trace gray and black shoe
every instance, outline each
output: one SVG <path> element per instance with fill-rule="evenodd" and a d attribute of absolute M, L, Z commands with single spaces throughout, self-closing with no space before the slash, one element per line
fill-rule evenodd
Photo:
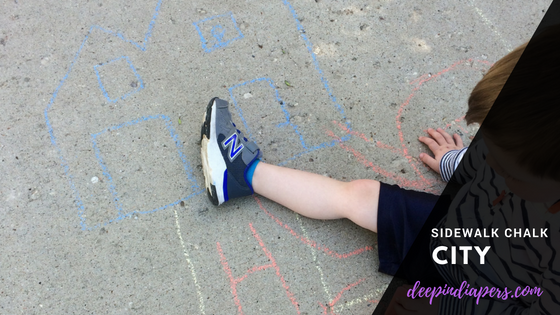
<path fill-rule="evenodd" d="M 209 102 L 204 116 L 201 134 L 201 155 L 207 193 L 210 200 L 217 206 L 231 199 L 253 194 L 253 189 L 246 179 L 247 167 L 263 156 L 257 145 L 243 136 L 241 132 L 232 121 L 228 102 L 215 97 Z"/>

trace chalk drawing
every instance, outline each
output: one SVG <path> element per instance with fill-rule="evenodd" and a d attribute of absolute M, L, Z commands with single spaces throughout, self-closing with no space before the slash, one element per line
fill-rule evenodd
<path fill-rule="evenodd" d="M 318 270 L 322 287 L 325 294 L 328 299 L 330 299 L 330 290 L 327 283 L 326 284 L 325 276 L 323 270 L 323 269 L 320 265 L 317 260 L 317 249 L 312 246 L 308 245 L 309 250 L 310 249 L 312 256 L 312 260 L 315 265 L 315 268 Z M 299 214 L 296 214 L 296 218 L 303 233 L 303 235 L 306 239 L 310 238 L 304 225 Z"/>
<path fill-rule="evenodd" d="M 267 210 L 257 196 L 253 196 L 262 211 L 265 213 L 280 226 L 289 232 L 289 234 L 302 242 L 302 243 L 315 248 L 334 258 L 343 259 L 358 255 L 368 251 L 372 251 L 374 247 L 370 246 L 366 246 L 347 253 L 339 253 L 336 251 L 332 250 L 327 247 L 307 238 L 300 235 L 291 228 L 291 227 L 284 223 Z"/>
<path fill-rule="evenodd" d="M 294 160 L 302 155 L 321 149 L 335 146 L 337 141 L 327 141 L 314 146 L 309 146 L 306 144 L 305 137 L 299 130 L 297 125 L 290 120 L 291 116 L 285 102 L 280 96 L 278 91 L 272 79 L 264 77 L 255 79 L 238 84 L 229 88 L 230 97 L 245 128 L 246 133 L 251 140 L 261 144 L 263 142 L 258 140 L 250 125 L 244 116 L 243 111 L 243 107 L 251 107 L 248 110 L 252 112 L 256 111 L 271 114 L 276 110 L 277 115 L 272 115 L 276 118 L 276 123 L 270 126 L 264 126 L 260 123 L 258 127 L 264 127 L 268 129 L 274 128 L 274 130 L 270 130 L 267 135 L 266 141 L 270 141 L 274 137 L 279 137 L 282 139 L 290 139 L 294 137 L 284 131 L 283 127 L 291 127 L 303 150 L 295 154 L 291 152 L 278 152 L 277 154 L 282 160 L 277 165 L 284 165 L 290 161 Z M 273 96 L 269 98 L 269 102 L 277 105 L 277 110 L 267 107 L 263 109 L 265 101 L 259 104 L 260 108 L 253 108 L 246 104 L 252 100 L 239 100 L 238 90 L 242 89 L 244 90 L 252 88 L 263 87 L 264 84 L 265 89 L 270 88 L 273 92 L 268 94 Z M 350 139 L 350 135 L 339 138 L 339 141 L 346 141 Z M 344 125 L 348 128 L 348 125 Z"/>
<path fill-rule="evenodd" d="M 205 52 L 211 52 L 219 48 L 224 48 L 234 41 L 241 39 L 244 37 L 240 29 L 238 28 L 237 23 L 232 13 L 231 12 L 226 14 L 214 16 L 193 23 L 197 30 L 201 40 L 202 46 Z"/>
<path fill-rule="evenodd" d="M 221 246 L 219 242 L 216 243 L 222 266 L 229 279 L 231 290 L 239 315 L 243 314 L 242 306 L 237 293 L 237 285 L 246 279 L 250 275 L 256 272 L 265 270 L 269 268 L 273 268 L 277 277 L 278 277 L 288 298 L 295 309 L 297 314 L 300 314 L 299 305 L 295 297 L 289 288 L 274 258 L 270 252 L 265 246 L 261 238 L 251 223 L 249 225 L 252 232 L 253 236 L 258 242 L 261 248 L 270 262 L 270 264 L 256 266 L 248 270 L 245 274 L 240 277 L 234 277 L 233 273 Z M 282 313 L 287 312 L 284 309 Z"/>
<path fill-rule="evenodd" d="M 119 214 L 115 219 L 109 220 L 100 224 L 88 225 L 85 220 L 84 213 L 85 209 L 81 194 L 75 183 L 75 174 L 76 170 L 71 170 L 70 167 L 68 152 L 65 156 L 58 140 L 51 122 L 49 115 L 60 91 L 67 81 L 75 66 L 78 61 L 81 54 L 92 33 L 98 31 L 109 35 L 115 37 L 124 42 L 130 44 L 141 51 L 145 51 L 152 33 L 154 25 L 159 13 L 161 6 L 163 0 L 159 0 L 156 5 L 153 15 L 143 39 L 142 43 L 126 38 L 122 33 L 109 30 L 97 25 L 91 26 L 81 44 L 70 65 L 68 70 L 55 90 L 49 102 L 44 111 L 44 115 L 48 132 L 49 132 L 51 143 L 56 149 L 58 153 L 61 165 L 63 168 L 74 196 L 74 201 L 78 209 L 78 215 L 80 219 L 80 224 L 83 230 L 90 230 L 131 215 L 133 213 L 122 213 L 122 209 L 119 208 L 117 200 L 116 205 Z M 128 57 L 123 56 L 105 64 L 105 66 L 112 65 L 121 60 L 126 61 L 138 82 L 138 88 L 132 91 L 118 97 L 118 99 L 123 99 L 138 91 L 143 88 L 143 83 L 139 75 Z M 94 70 L 98 78 L 100 86 L 105 96 L 109 101 L 113 102 L 117 99 L 109 96 L 99 75 L 99 65 L 95 65 Z M 115 196 L 115 192 L 108 188 L 112 195 Z"/>
<path fill-rule="evenodd" d="M 63 168 L 74 196 L 74 202 L 77 207 L 82 229 L 89 230 L 118 220 L 111 219 L 100 224 L 89 225 L 84 218 L 85 205 L 80 190 L 76 184 L 76 172 L 68 159 L 72 156 L 61 147 L 50 116 L 60 91 L 70 76 L 93 33 L 98 32 L 106 34 L 132 46 L 140 51 L 146 51 L 163 1 L 158 0 L 154 12 L 142 41 L 137 41 L 127 38 L 123 33 L 107 29 L 98 25 L 91 26 L 69 66 L 68 70 L 55 90 L 44 111 L 44 115 L 51 142 L 58 152 L 60 163 Z M 124 55 L 113 60 L 93 65 L 95 75 L 102 93 L 107 101 L 113 103 L 123 100 L 138 92 L 144 88 L 144 81 L 134 66 L 130 57 Z M 224 14 L 211 17 L 192 23 L 199 35 L 204 49 L 208 52 L 224 47 L 239 39 L 244 38 L 232 13 Z M 325 77 L 317 59 L 312 50 L 313 45 L 305 34 L 304 30 L 292 5 L 286 0 L 281 1 L 287 8 L 292 17 L 298 32 L 306 46 L 322 84 L 335 107 L 341 115 L 341 119 L 349 129 L 349 123 L 346 123 L 342 105 L 338 103 Z M 286 119 L 285 124 L 280 124 L 276 127 L 287 127 L 293 130 L 303 149 L 282 161 L 278 164 L 283 165 L 313 151 L 334 146 L 338 143 L 334 141 L 326 142 L 311 146 L 306 143 L 304 136 L 295 124 Z M 128 75 L 124 71 L 116 71 L 126 79 L 114 83 L 103 75 L 105 71 L 111 72 L 112 67 L 120 67 L 129 71 Z M 275 98 L 280 102 L 281 99 L 271 79 L 262 78 L 246 82 L 247 84 L 261 81 L 270 85 L 274 91 Z M 131 212 L 124 213 L 122 207 L 116 202 L 118 213 L 117 219 L 124 217 Z M 108 191 L 114 200 L 116 196 L 114 187 L 109 187 Z M 284 103 L 279 103 L 281 109 L 286 118 L 287 112 Z M 351 136 L 341 137 L 342 141 L 348 140 Z M 234 89 L 240 85 L 230 88 L 230 94 Z M 130 90 L 126 84 L 132 83 Z M 248 127 L 241 113 L 241 118 Z M 235 99 L 234 104 L 240 105 Z"/>
<path fill-rule="evenodd" d="M 44 112 L 47 127 L 52 145 L 56 148 L 63 168 L 74 196 L 82 229 L 89 230 L 123 219 L 137 213 L 149 213 L 174 206 L 204 192 L 197 184 L 193 176 L 191 167 L 182 151 L 182 143 L 178 138 L 170 118 L 164 115 L 148 115 L 111 126 L 96 132 L 87 134 L 91 141 L 95 157 L 107 181 L 107 189 L 113 202 L 116 214 L 111 220 L 95 224 L 89 224 L 84 213 L 84 204 L 79 190 L 74 183 L 77 170 L 71 169 L 68 161 L 71 157 L 64 152 L 51 123 L 50 114 L 59 92 L 66 82 L 93 32 L 104 33 L 132 46 L 141 51 L 146 51 L 163 0 L 159 0 L 143 40 L 138 42 L 126 38 L 122 33 L 109 30 L 96 25 L 90 28 L 73 59 L 68 70 L 55 90 Z M 352 129 L 345 113 L 343 105 L 338 102 L 312 49 L 313 45 L 309 39 L 290 1 L 281 0 L 290 14 L 310 56 L 319 79 L 332 105 L 339 115 L 339 121 L 334 122 L 336 127 L 344 132 L 346 136 L 337 136 L 332 130 L 327 130 L 328 141 L 311 145 L 305 134 L 297 124 L 290 120 L 290 111 L 271 78 L 261 76 L 230 87 L 228 91 L 238 114 L 245 126 L 248 136 L 255 139 L 254 126 L 248 123 L 243 113 L 245 109 L 243 102 L 235 93 L 240 89 L 257 84 L 264 85 L 270 93 L 270 99 L 273 103 L 278 104 L 275 118 L 278 122 L 268 127 L 288 130 L 301 147 L 301 152 L 292 153 L 278 164 L 283 165 L 315 150 L 337 146 L 351 153 L 358 161 L 375 172 L 391 178 L 404 187 L 418 188 L 427 190 L 434 182 L 423 177 L 419 166 L 411 157 L 402 132 L 402 111 L 408 104 L 421 85 L 456 67 L 458 63 L 432 76 L 423 76 L 415 81 L 416 86 L 406 101 L 401 106 L 395 119 L 399 135 L 400 147 L 396 147 L 373 140 L 361 133 Z M 171 201 L 159 207 L 135 210 L 127 209 L 122 203 L 119 188 L 114 182 L 110 162 L 104 160 L 105 154 L 99 144 L 100 139 L 108 133 L 126 129 L 150 121 L 163 123 L 176 148 L 178 157 L 183 167 L 185 177 L 191 185 L 193 192 L 185 197 Z M 120 57 L 92 66 L 102 93 L 107 101 L 114 103 L 124 100 L 144 88 L 144 83 L 128 55 Z M 207 53 L 226 47 L 236 41 L 244 38 L 232 13 L 214 16 L 192 23 L 200 38 L 203 51 Z M 249 278 L 254 273 L 270 269 L 274 271 L 296 313 L 300 313 L 298 301 L 288 286 L 275 259 L 251 223 L 249 228 L 270 263 L 253 267 L 240 276 L 234 276 L 232 269 L 220 243 L 216 242 L 217 249 L 222 267 L 228 278 L 232 294 L 239 314 L 243 313 L 242 305 L 237 293 L 237 285 Z M 368 142 L 374 142 L 379 149 L 387 150 L 407 158 L 410 164 L 419 176 L 419 180 L 408 180 L 400 175 L 391 173 L 377 166 L 346 142 L 353 137 Z M 312 250 L 314 263 L 318 253 L 337 259 L 345 259 L 366 253 L 374 250 L 373 246 L 360 247 L 345 253 L 339 253 L 309 238 L 302 226 L 303 236 L 296 232 L 265 208 L 259 198 L 255 197 L 256 204 L 269 218 L 302 244 Z M 324 303 L 319 302 L 325 313 L 335 314 L 348 307 L 363 303 L 376 303 L 374 294 L 362 295 L 342 305 L 341 300 L 350 289 L 366 284 L 364 278 L 349 284 L 334 296 L 330 296 L 331 290 L 324 279 L 323 269 L 316 266 L 321 276 L 321 282 L 328 301 Z M 176 231 L 182 247 L 183 253 L 195 285 L 200 313 L 206 314 L 202 291 L 204 287 L 196 273 L 193 260 L 186 248 L 181 231 L 177 210 L 174 208 Z M 125 71 L 119 71 L 125 78 L 119 84 L 133 80 L 137 81 L 136 85 L 126 86 L 111 85 L 111 80 L 103 73 L 111 71 L 111 67 L 124 67 Z"/>
<path fill-rule="evenodd" d="M 327 129 L 327 134 L 338 142 L 340 147 L 349 152 L 363 165 L 374 172 L 383 176 L 393 181 L 401 187 L 425 191 L 436 194 L 441 192 L 432 188 L 436 184 L 442 181 L 429 179 L 424 176 L 420 168 L 428 168 L 422 162 L 418 160 L 409 153 L 408 145 L 404 138 L 404 134 L 402 130 L 402 115 L 405 108 L 409 105 L 411 101 L 423 84 L 435 80 L 442 75 L 453 70 L 480 70 L 471 66 L 475 63 L 481 65 L 486 68 L 492 67 L 491 63 L 485 60 L 476 60 L 471 58 L 466 60 L 461 60 L 442 70 L 435 74 L 425 74 L 409 83 L 415 86 L 407 98 L 399 108 L 395 119 L 398 136 L 399 135 L 400 149 L 369 138 L 362 133 L 350 129 L 340 122 L 333 121 L 334 125 L 348 134 L 364 141 L 375 143 L 376 147 L 390 151 L 407 159 L 408 163 L 412 167 L 419 179 L 417 180 L 411 180 L 397 173 L 391 172 L 383 168 L 368 160 L 366 156 L 338 137 L 331 131 Z M 464 121 L 464 115 L 445 125 L 442 129 L 449 129 L 452 125 L 461 129 L 464 134 L 469 135 L 470 132 L 457 123 Z"/>
<path fill-rule="evenodd" d="M 496 36 L 501 41 L 507 52 L 511 52 L 513 50 L 512 49 L 511 45 L 507 42 L 499 31 L 497 27 L 485 16 L 481 9 L 478 8 L 473 0 L 469 0 L 468 2 L 474 9 L 484 23 Z"/>
<path fill-rule="evenodd" d="M 195 285 L 198 298 L 198 302 L 199 306 L 200 314 L 205 315 L 205 309 L 204 300 L 201 291 L 201 286 L 197 278 L 197 277 L 194 265 L 191 259 L 188 251 L 183 240 L 180 223 L 179 222 L 179 217 L 176 208 L 174 208 L 175 221 L 176 225 L 176 232 L 179 238 L 187 264 L 188 267 L 191 272 L 191 276 L 193 279 Z"/>
<path fill-rule="evenodd" d="M 116 102 L 120 99 L 124 99 L 133 94 L 144 88 L 143 82 L 130 60 L 127 56 L 123 56 L 116 59 L 110 61 L 104 64 L 94 66 L 94 70 L 98 79 L 99 84 L 102 91 L 106 98 L 110 102 Z M 102 71 L 109 67 L 115 68 L 120 67 L 114 71 L 122 75 L 123 71 L 122 70 L 122 61 L 127 63 L 128 67 L 125 66 L 125 68 L 130 68 L 132 75 L 128 75 L 128 80 L 121 78 L 121 82 L 125 87 L 120 87 L 121 91 L 131 87 L 133 88 L 128 91 L 120 96 L 115 96 L 111 97 L 107 91 L 103 82 L 102 75 L 100 74 L 100 70 Z M 107 78 L 107 81 L 111 80 L 111 78 Z"/>
<path fill-rule="evenodd" d="M 197 185 L 186 157 L 182 154 L 182 146 L 170 118 L 164 115 L 154 115 L 137 118 L 83 135 L 89 138 L 95 157 L 104 177 L 100 182 L 105 183 L 115 210 L 115 216 L 107 221 L 91 224 L 87 219 L 80 191 L 75 184 L 77 170 L 68 162 L 74 157 L 61 146 L 60 135 L 57 131 L 58 125 L 52 125 L 52 108 L 57 105 L 59 93 L 68 81 L 94 33 L 106 34 L 132 46 L 142 52 L 147 50 L 151 35 L 162 4 L 161 0 L 157 4 L 143 41 L 135 41 L 128 38 L 123 34 L 95 25 L 90 27 L 64 76 L 54 92 L 44 111 L 44 115 L 51 142 L 57 151 L 75 200 L 82 229 L 89 230 L 129 217 L 136 213 L 148 213 L 175 206 L 182 201 L 188 201 L 191 197 L 201 194 L 203 190 L 196 191 Z M 110 160 L 105 159 L 106 154 L 99 142 L 111 132 L 126 132 L 131 128 L 135 128 L 148 122 L 157 122 L 164 124 L 171 139 L 175 144 L 178 156 L 184 168 L 184 175 L 191 184 L 195 192 L 183 198 L 172 201 L 160 207 L 133 210 L 127 209 L 120 192 L 119 187 L 115 182 Z M 130 55 L 122 55 L 111 60 L 91 65 L 103 97 L 110 103 L 117 103 L 139 92 L 145 87 L 144 82 L 136 68 Z M 207 19 L 194 23 L 203 43 L 206 52 L 225 47 L 243 36 L 237 27 L 233 14 Z M 206 309 L 202 296 L 203 285 L 195 272 L 195 264 L 184 243 L 176 209 L 174 209 L 176 229 L 188 267 L 196 287 L 199 303 L 199 312 L 204 315 Z M 312 57 L 316 70 L 319 74 L 322 83 L 339 112 L 343 114 L 342 106 L 336 100 L 313 53 L 309 48 L 313 46 L 307 38 L 294 10 L 287 1 L 282 1 L 288 8 Z M 338 142 L 330 141 L 318 145 L 308 146 L 297 125 L 285 119 L 283 123 L 275 124 L 276 128 L 286 128 L 293 131 L 296 139 L 301 143 L 302 151 L 288 158 L 288 161 L 318 149 L 335 146 Z M 298 303 L 288 287 L 273 256 L 267 249 L 254 228 L 250 225 L 253 234 L 272 263 L 256 270 L 269 268 L 275 271 L 295 311 L 299 313 Z M 261 82 L 273 87 L 273 97 L 278 102 L 282 117 L 286 118 L 287 111 L 271 79 L 258 79 L 253 82 Z M 327 248 L 319 245 L 318 249 L 336 257 L 346 257 L 359 253 L 339 254 L 331 251 Z M 113 70 L 124 78 L 115 80 L 106 74 Z M 135 81 L 134 85 L 125 85 Z M 247 277 L 243 277 L 238 281 L 242 281 Z M 317 246 L 315 242 L 310 245 Z M 342 115 L 342 121 L 346 118 Z M 301 238 L 305 242 L 307 238 Z"/>
<path fill-rule="evenodd" d="M 58 99 L 59 93 L 67 83 L 72 73 L 76 68 L 81 55 L 94 33 L 106 34 L 123 42 L 142 52 L 146 51 L 163 0 L 158 0 L 155 9 L 142 41 L 138 42 L 127 38 L 122 33 L 109 30 L 97 25 L 91 26 L 73 58 L 67 71 L 56 88 L 44 111 L 45 120 L 51 143 L 55 147 L 74 198 L 74 202 L 78 209 L 78 216 L 82 230 L 92 230 L 99 227 L 131 216 L 136 213 L 147 213 L 168 208 L 202 193 L 192 175 L 192 170 L 183 151 L 182 143 L 174 129 L 170 118 L 164 115 L 158 115 L 146 116 L 117 125 L 112 126 L 93 134 L 88 133 L 72 135 L 76 137 L 90 138 L 95 156 L 103 172 L 117 212 L 113 218 L 96 224 L 86 221 L 85 207 L 80 191 L 76 186 L 76 174 L 80 175 L 78 169 L 71 168 L 70 162 L 74 155 L 63 149 L 64 140 L 59 140 L 63 132 L 53 127 L 52 121 L 53 109 L 55 105 L 61 108 Z M 178 159 L 184 171 L 184 176 L 194 189 L 194 193 L 156 208 L 129 211 L 123 208 L 115 185 L 110 172 L 111 164 L 103 160 L 103 153 L 97 143 L 100 138 L 111 132 L 118 132 L 149 121 L 162 123 L 167 131 L 169 138 L 175 145 L 178 155 L 170 158 Z M 93 69 L 104 97 L 111 103 L 126 99 L 144 88 L 144 83 L 129 57 L 125 55 L 107 62 L 93 65 Z M 198 298 L 200 314 L 205 314 L 204 303 L 201 294 L 201 287 L 197 277 L 193 263 L 184 243 L 176 209 L 174 208 L 176 228 L 186 261 L 195 285 Z M 103 75 L 111 72 L 117 74 L 117 78 Z"/>
<path fill-rule="evenodd" d="M 115 206 L 118 212 L 118 217 L 109 221 L 118 221 L 137 213 L 144 214 L 153 212 L 177 205 L 182 201 L 186 201 L 196 195 L 200 194 L 201 190 L 193 176 L 191 167 L 182 151 L 183 147 L 172 125 L 171 119 L 163 114 L 156 116 L 152 116 L 144 117 L 115 126 L 109 127 L 97 133 L 91 135 L 91 139 L 96 157 L 103 172 L 103 174 L 108 180 L 108 188 L 112 195 Z M 106 162 L 103 159 L 102 154 L 98 145 L 98 138 L 110 132 L 116 131 L 124 128 L 134 126 L 140 123 L 154 120 L 159 121 L 163 123 L 176 147 L 178 155 L 182 163 L 185 174 L 192 186 L 191 187 L 195 192 L 185 197 L 153 209 L 127 211 L 123 209 L 122 203 L 120 202 L 116 187 Z M 147 180 L 153 180 L 152 175 L 148 174 Z M 171 158 L 166 163 L 174 163 L 173 159 Z M 82 215 L 80 220 L 85 221 L 85 219 Z"/>
<path fill-rule="evenodd" d="M 366 279 L 361 279 L 347 286 L 340 291 L 335 298 L 330 301 L 325 305 L 319 302 L 319 304 L 322 308 L 323 310 L 323 314 L 330 315 L 336 315 L 335 311 L 334 310 L 335 306 L 337 303 L 341 298 L 344 292 L 350 290 L 351 288 L 356 286 L 365 280 Z M 347 308 L 348 305 L 343 306 Z"/>

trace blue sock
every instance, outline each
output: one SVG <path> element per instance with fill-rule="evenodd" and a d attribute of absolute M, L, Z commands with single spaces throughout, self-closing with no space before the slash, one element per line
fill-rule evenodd
<path fill-rule="evenodd" d="M 248 166 L 245 177 L 246 180 L 252 188 L 252 183 L 253 175 L 257 165 L 260 161 L 260 159 L 257 159 Z"/>

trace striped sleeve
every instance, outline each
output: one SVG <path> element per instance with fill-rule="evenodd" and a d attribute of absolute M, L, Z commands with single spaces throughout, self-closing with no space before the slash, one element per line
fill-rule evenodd
<path fill-rule="evenodd" d="M 475 142 L 474 142 L 468 147 L 463 149 L 458 152 L 448 156 L 445 163 L 443 157 L 440 163 L 440 170 L 442 167 L 442 163 L 450 166 L 444 166 L 448 169 L 452 167 L 455 168 L 455 171 L 447 171 L 449 177 L 447 177 L 448 181 L 452 180 L 457 182 L 459 184 L 465 184 L 475 177 L 475 175 L 479 168 L 484 167 L 487 153 L 487 148 L 483 140 L 481 139 Z M 442 173 L 442 178 L 445 180 L 443 176 L 443 170 Z"/>
<path fill-rule="evenodd" d="M 460 150 L 452 150 L 447 152 L 442 158 L 440 162 L 440 171 L 442 179 L 446 182 L 450 180 L 455 170 L 458 166 L 468 148 L 468 146 Z"/>

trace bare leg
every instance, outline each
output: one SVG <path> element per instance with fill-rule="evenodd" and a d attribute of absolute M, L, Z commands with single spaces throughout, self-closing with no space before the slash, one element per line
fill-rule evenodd
<path fill-rule="evenodd" d="M 357 180 L 350 182 L 343 182 L 320 175 L 259 162 L 253 176 L 252 185 L 255 192 L 284 206 L 306 217 L 324 220 L 346 218 L 365 228 L 377 233 L 377 219 L 380 185 L 379 181 L 371 180 Z"/>

